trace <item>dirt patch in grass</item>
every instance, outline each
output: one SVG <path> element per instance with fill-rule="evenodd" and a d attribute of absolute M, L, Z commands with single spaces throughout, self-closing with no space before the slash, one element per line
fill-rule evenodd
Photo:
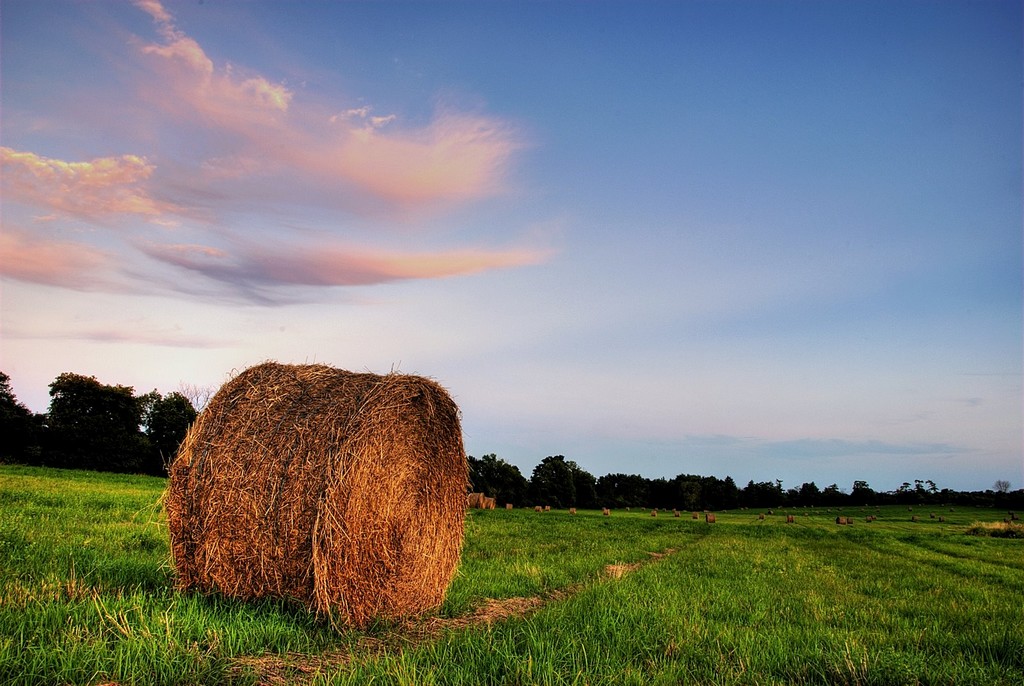
<path fill-rule="evenodd" d="M 550 603 L 564 599 L 582 591 L 585 585 L 579 584 L 539 596 L 498 599 L 488 598 L 470 614 L 452 618 L 433 617 L 396 624 L 378 636 L 363 634 L 350 648 L 316 654 L 289 653 L 254 656 L 243 656 L 232 659 L 229 673 L 233 676 L 255 673 L 261 686 L 299 686 L 308 683 L 318 675 L 345 666 L 355 660 L 373 659 L 388 654 L 394 654 L 440 638 L 446 632 L 486 626 L 509 619 L 526 617 Z M 669 548 L 661 552 L 648 552 L 649 560 L 634 563 L 606 565 L 601 579 L 618 579 L 650 563 L 675 553 L 676 549 Z"/>

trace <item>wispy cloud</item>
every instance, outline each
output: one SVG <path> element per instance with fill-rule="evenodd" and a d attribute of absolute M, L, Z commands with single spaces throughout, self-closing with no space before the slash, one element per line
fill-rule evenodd
<path fill-rule="evenodd" d="M 135 322 L 124 325 L 100 327 L 84 327 L 73 324 L 35 327 L 30 330 L 7 326 L 4 331 L 4 337 L 8 339 L 31 340 L 55 340 L 91 341 L 102 343 L 121 343 L 163 347 L 197 349 L 214 349 L 231 347 L 239 344 L 240 340 L 190 333 L 179 327 L 162 327 L 144 323 Z"/>
<path fill-rule="evenodd" d="M 103 251 L 77 243 L 42 239 L 6 225 L 0 236 L 0 273 L 3 277 L 37 284 L 82 290 L 106 290 L 115 287 L 110 275 L 115 265 L 111 255 Z"/>
<path fill-rule="evenodd" d="M 255 302 L 274 301 L 266 289 L 281 287 L 304 287 L 362 286 L 416 279 L 430 279 L 469 275 L 488 270 L 537 264 L 548 258 L 548 251 L 541 249 L 510 249 L 506 250 L 460 249 L 430 252 L 401 252 L 335 245 L 295 247 L 246 245 L 232 252 L 210 246 L 175 244 L 152 244 L 141 248 L 148 256 L 165 263 L 194 272 L 232 288 Z"/>
<path fill-rule="evenodd" d="M 70 162 L 2 147 L 0 153 L 3 169 L 2 181 L 5 198 L 9 201 L 18 201 L 54 212 L 91 219 L 116 215 L 129 215 L 155 218 L 180 210 L 175 205 L 152 198 L 145 184 L 155 169 L 144 157 L 133 155 L 97 158 L 89 161 Z"/>
<path fill-rule="evenodd" d="M 373 111 L 373 106 L 341 107 L 301 100 L 289 86 L 232 64 L 215 64 L 200 44 L 177 26 L 174 16 L 159 0 L 135 0 L 134 5 L 151 17 L 156 28 L 154 40 L 132 39 L 142 66 L 134 83 L 169 140 L 212 140 L 213 146 L 181 151 L 159 167 L 145 155 L 128 154 L 69 161 L 2 147 L 4 199 L 37 209 L 32 223 L 54 227 L 48 233 L 5 229 L 0 273 L 9 278 L 87 291 L 174 292 L 204 298 L 272 304 L 311 296 L 310 289 L 369 285 L 416 279 L 437 279 L 534 264 L 548 260 L 552 251 L 543 248 L 464 246 L 403 251 L 332 239 L 309 239 L 315 228 L 297 234 L 286 208 L 301 205 L 300 215 L 312 205 L 358 212 L 372 205 L 371 227 L 380 208 L 413 218 L 420 209 L 440 210 L 502 191 L 507 163 L 522 143 L 513 126 L 499 118 L 441 108 L 425 124 L 404 127 L 398 115 Z M 252 240 L 253 230 L 240 227 L 236 219 L 264 198 L 273 198 L 280 225 L 260 227 L 261 243 Z M 68 216 L 94 223 L 100 248 L 47 237 L 61 235 L 59 220 Z M 132 234 L 102 235 L 117 220 L 132 220 Z M 360 223 L 349 231 L 365 231 L 368 225 Z"/>
<path fill-rule="evenodd" d="M 804 459 L 822 459 L 864 456 L 888 456 L 896 458 L 903 456 L 949 456 L 963 453 L 965 449 L 946 443 L 919 443 L 915 442 L 897 443 L 874 440 L 850 440 L 838 439 L 803 439 L 788 441 L 764 442 L 757 447 L 757 452 L 773 458 Z"/>
<path fill-rule="evenodd" d="M 234 140 L 234 149 L 220 157 L 261 161 L 251 172 L 297 175 L 318 186 L 335 190 L 352 188 L 367 192 L 403 211 L 484 197 L 502 191 L 506 163 L 523 142 L 513 126 L 497 118 L 439 109 L 432 120 L 424 126 L 403 126 L 396 114 L 374 114 L 371 107 L 335 108 L 333 116 L 311 102 L 300 102 L 292 89 L 258 74 L 243 74 L 239 67 L 229 64 L 217 67 L 197 42 L 178 29 L 170 13 L 154 0 L 135 3 L 155 20 L 161 42 L 141 44 L 140 51 L 148 60 L 150 71 L 141 88 L 147 99 L 173 118 L 220 134 L 219 143 Z M 210 168 L 223 171 L 222 164 Z"/>

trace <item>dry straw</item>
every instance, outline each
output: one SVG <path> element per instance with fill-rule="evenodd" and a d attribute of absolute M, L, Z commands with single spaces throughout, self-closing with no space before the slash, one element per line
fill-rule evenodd
<path fill-rule="evenodd" d="M 221 388 L 191 427 L 171 468 L 166 505 L 178 587 L 246 599 L 269 597 L 295 599 L 331 621 L 362 627 L 375 618 L 395 618 L 420 613 L 439 606 L 457 566 L 462 546 L 468 475 L 458 409 L 446 391 L 431 380 L 411 375 L 352 373 L 321 365 L 285 365 L 269 362 L 245 370 Z"/>

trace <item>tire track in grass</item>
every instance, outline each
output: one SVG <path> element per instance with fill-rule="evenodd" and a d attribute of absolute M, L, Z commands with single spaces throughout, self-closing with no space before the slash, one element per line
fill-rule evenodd
<path fill-rule="evenodd" d="M 1024 579 L 1019 572 L 1019 568 L 956 554 L 938 547 L 928 545 L 928 541 L 912 535 L 906 538 L 884 541 L 862 541 L 861 545 L 877 553 L 894 555 L 906 561 L 927 566 L 939 572 L 954 575 L 958 577 L 984 581 L 992 586 L 1024 590 Z M 893 544 L 886 546 L 886 542 Z"/>
<path fill-rule="evenodd" d="M 498 622 L 525 618 L 549 605 L 569 598 L 596 584 L 614 582 L 643 567 L 662 560 L 678 552 L 679 548 L 667 548 L 659 552 L 647 551 L 648 558 L 639 562 L 608 564 L 592 581 L 575 584 L 540 595 L 499 599 L 487 598 L 471 613 L 454 618 L 431 617 L 399 623 L 387 629 L 379 636 L 361 635 L 348 648 L 313 655 L 304 653 L 268 654 L 257 656 L 242 656 L 231 659 L 227 674 L 233 679 L 255 674 L 261 686 L 303 686 L 324 673 L 347 665 L 357 660 L 370 660 L 411 649 L 439 639 L 447 633 L 488 626 Z"/>

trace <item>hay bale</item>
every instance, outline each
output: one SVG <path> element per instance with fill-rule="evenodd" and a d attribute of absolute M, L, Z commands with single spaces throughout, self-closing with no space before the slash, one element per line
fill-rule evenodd
<path fill-rule="evenodd" d="M 489 509 L 493 510 L 496 506 L 496 498 L 484 497 L 481 505 L 482 509 Z"/>
<path fill-rule="evenodd" d="M 680 518 L 680 513 L 677 509 L 673 509 L 673 516 L 676 518 Z"/>
<path fill-rule="evenodd" d="M 538 505 L 534 508 L 535 513 L 536 512 L 542 512 L 544 511 L 542 507 Z"/>
<path fill-rule="evenodd" d="M 794 515 L 788 514 L 787 513 L 786 519 L 786 523 L 791 524 L 791 523 L 795 523 L 795 519 Z"/>
<path fill-rule="evenodd" d="M 352 373 L 321 365 L 286 365 L 270 362 L 247 369 L 222 387 L 191 426 L 172 465 L 165 501 L 178 587 L 246 599 L 274 597 L 298 600 L 329 621 L 362 627 L 375 618 L 394 618 L 421 613 L 440 605 L 458 564 L 462 546 L 468 474 L 457 407 L 445 390 L 429 379 L 409 375 Z"/>
<path fill-rule="evenodd" d="M 577 511 L 575 507 L 571 507 L 569 510 L 569 514 L 574 515 L 578 512 Z"/>
<path fill-rule="evenodd" d="M 610 516 L 610 509 L 606 507 L 605 506 L 602 510 L 602 514 L 605 516 Z"/>
<path fill-rule="evenodd" d="M 714 523 L 716 522 L 716 518 L 715 514 L 711 513 L 707 513 L 705 516 L 705 519 L 707 523 Z"/>
<path fill-rule="evenodd" d="M 692 514 L 692 519 L 697 520 L 699 519 L 699 513 L 695 511 Z"/>
<path fill-rule="evenodd" d="M 653 517 L 657 517 L 658 515 L 658 511 L 657 509 L 653 509 L 651 512 L 651 516 Z"/>
<path fill-rule="evenodd" d="M 467 496 L 467 508 L 472 509 L 479 509 L 483 507 L 485 497 L 484 493 L 469 493 Z"/>
<path fill-rule="evenodd" d="M 505 505 L 505 509 L 508 510 L 512 510 L 513 508 L 513 504 L 511 503 L 506 503 Z"/>

